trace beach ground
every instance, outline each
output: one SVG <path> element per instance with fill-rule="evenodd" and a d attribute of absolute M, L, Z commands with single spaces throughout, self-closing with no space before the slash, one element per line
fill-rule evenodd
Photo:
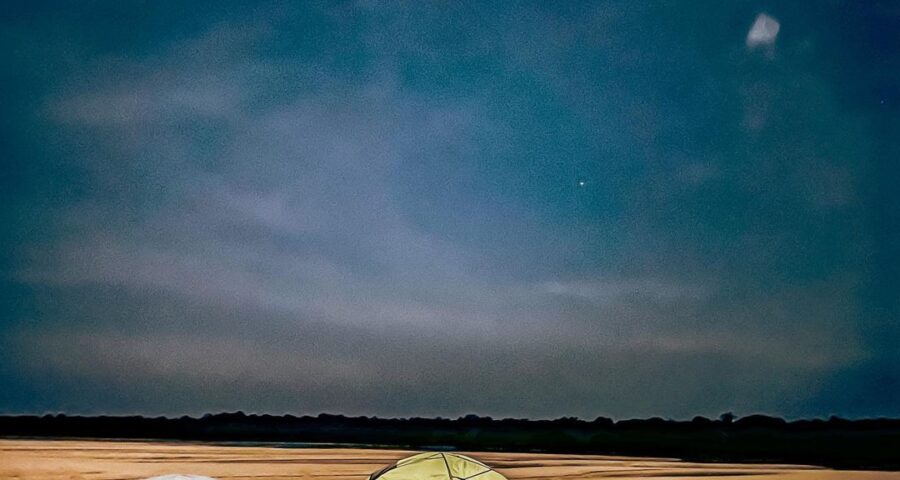
<path fill-rule="evenodd" d="M 112 480 L 141 479 L 158 475 L 177 473 L 204 475 L 222 479 L 248 480 L 287 479 L 365 480 L 368 474 L 415 452 L 408 451 L 352 448 L 279 448 L 248 446 L 229 446 L 176 442 L 158 442 L 0 439 L 0 478 L 30 480 Z M 670 459 L 548 454 L 477 452 L 468 454 L 495 468 L 510 479 L 657 479 L 731 479 L 742 476 L 758 480 L 877 480 L 900 479 L 900 472 L 836 471 L 817 467 L 786 465 L 693 463 Z"/>

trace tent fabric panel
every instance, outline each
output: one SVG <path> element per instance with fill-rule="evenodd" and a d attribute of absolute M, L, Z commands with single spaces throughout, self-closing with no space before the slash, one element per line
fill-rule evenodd
<path fill-rule="evenodd" d="M 463 479 L 488 471 L 488 467 L 461 455 L 449 454 L 445 454 L 447 465 L 451 473 L 452 477 Z"/>
<path fill-rule="evenodd" d="M 426 452 L 419 454 L 399 460 L 396 463 L 397 466 L 407 465 L 412 463 L 421 461 L 426 459 L 441 458 L 441 453 L 437 452 Z"/>
<path fill-rule="evenodd" d="M 433 458 L 427 458 L 397 466 L 383 473 L 378 479 L 381 480 L 450 480 L 450 476 L 444 459 L 440 456 Z"/>
<path fill-rule="evenodd" d="M 473 477 L 468 477 L 472 480 L 508 480 L 503 475 L 493 470 L 488 470 L 482 473 L 477 474 Z"/>
<path fill-rule="evenodd" d="M 448 455 L 457 457 L 465 460 L 471 462 L 476 463 L 483 466 L 487 468 L 491 468 L 489 466 L 478 460 L 463 454 L 459 453 L 447 453 L 444 455 Z"/>

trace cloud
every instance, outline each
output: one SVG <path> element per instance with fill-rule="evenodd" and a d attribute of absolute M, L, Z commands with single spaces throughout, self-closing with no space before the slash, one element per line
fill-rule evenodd
<path fill-rule="evenodd" d="M 746 39 L 746 44 L 748 48 L 752 49 L 764 46 L 769 46 L 774 44 L 776 40 L 781 27 L 779 22 L 774 18 L 764 13 L 760 13 L 756 18 L 753 24 L 747 34 Z"/>
<path fill-rule="evenodd" d="M 608 331 L 597 326 L 581 334 L 578 341 L 563 341 L 558 332 L 564 325 L 547 325 L 541 335 L 531 331 L 526 342 L 511 328 L 502 338 L 480 335 L 458 338 L 441 331 L 394 326 L 342 326 L 323 320 L 252 307 L 206 303 L 174 294 L 152 295 L 115 288 L 90 287 L 78 294 L 53 291 L 61 310 L 48 305 L 43 325 L 25 326 L 5 347 L 18 359 L 29 359 L 20 366 L 20 374 L 41 378 L 49 390 L 39 398 L 37 407 L 64 399 L 74 412 L 110 411 L 101 398 L 123 404 L 113 411 L 142 411 L 146 413 L 201 413 L 206 409 L 313 413 L 320 411 L 338 411 L 351 414 L 414 415 L 455 415 L 475 411 L 491 415 L 588 416 L 604 413 L 617 416 L 650 415 L 664 408 L 670 416 L 710 415 L 729 408 L 750 409 L 760 401 L 775 402 L 817 394 L 815 384 L 825 370 L 848 363 L 848 347 L 806 350 L 796 337 L 779 333 L 766 336 L 723 330 L 717 333 L 683 331 L 669 334 L 651 333 L 631 338 L 608 337 Z M 103 301 L 72 303 L 67 300 L 87 294 Z"/>
<path fill-rule="evenodd" d="M 646 278 L 648 279 L 630 280 L 586 281 L 566 282 L 553 281 L 541 285 L 545 292 L 556 295 L 581 298 L 593 301 L 602 302 L 620 301 L 624 299 L 634 299 L 656 301 L 691 300 L 699 301 L 706 297 L 706 288 L 698 285 L 689 285 L 682 282 L 667 282 Z"/>
<path fill-rule="evenodd" d="M 234 112 L 238 100 L 235 88 L 222 85 L 172 85 L 147 84 L 143 85 L 129 86 L 123 90 L 81 95 L 61 101 L 52 107 L 53 114 L 59 122 L 96 126 L 110 126 L 140 123 L 145 124 L 180 117 L 222 116 Z M 199 81 L 195 78 L 192 83 Z"/>
<path fill-rule="evenodd" d="M 11 183 L 1 185 L 13 201 L 3 234 L 15 247 L 1 284 L 0 350 L 16 352 L 0 365 L 0 409 L 184 413 L 220 409 L 412 415 L 479 412 L 502 415 L 689 415 L 735 409 L 828 414 L 827 395 L 816 390 L 840 375 L 863 376 L 866 365 L 891 365 L 864 322 L 878 225 L 870 224 L 867 203 L 877 124 L 825 74 L 841 70 L 793 58 L 809 51 L 789 48 L 766 65 L 734 52 L 731 8 L 721 3 L 689 5 L 624 1 L 591 6 L 547 4 L 510 12 L 502 4 L 408 9 L 376 5 L 223 12 L 198 11 L 174 22 L 157 11 L 132 44 L 78 16 L 30 25 L 14 35 L 28 54 L 10 56 L 10 76 L 32 89 L 0 125 L 13 141 Z M 771 49 L 777 37 L 777 20 L 761 15 L 761 30 L 748 36 L 747 48 Z M 701 13 L 722 28 L 698 29 L 690 21 Z M 59 29 L 64 41 L 44 43 Z"/>

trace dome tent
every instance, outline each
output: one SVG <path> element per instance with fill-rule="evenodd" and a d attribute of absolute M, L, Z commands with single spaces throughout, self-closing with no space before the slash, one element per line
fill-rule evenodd
<path fill-rule="evenodd" d="M 369 476 L 369 480 L 466 480 L 470 479 L 481 480 L 506 480 L 505 477 L 484 464 L 467 456 L 455 453 L 431 452 L 426 452 L 403 459 L 394 464 L 376 472 Z"/>

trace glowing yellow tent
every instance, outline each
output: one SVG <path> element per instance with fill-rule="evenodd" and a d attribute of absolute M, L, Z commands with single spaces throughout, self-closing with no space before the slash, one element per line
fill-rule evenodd
<path fill-rule="evenodd" d="M 506 480 L 505 477 L 484 464 L 464 455 L 454 453 L 432 452 L 427 452 L 403 459 L 392 465 L 370 475 L 369 480 L 474 480 Z"/>

